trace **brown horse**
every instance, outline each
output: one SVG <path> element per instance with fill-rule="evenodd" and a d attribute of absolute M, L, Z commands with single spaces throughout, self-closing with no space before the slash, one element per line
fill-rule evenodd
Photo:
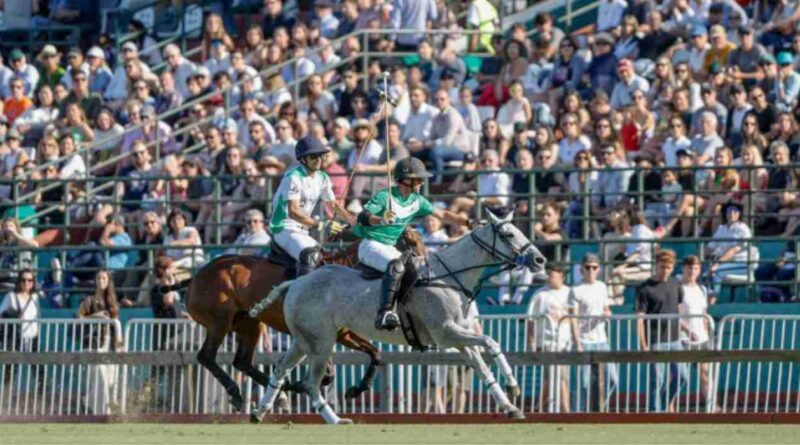
<path fill-rule="evenodd" d="M 197 356 L 200 364 L 210 371 L 226 390 L 235 409 L 243 411 L 244 403 L 239 387 L 229 374 L 216 363 L 217 351 L 229 332 L 237 333 L 238 345 L 233 362 L 233 366 L 265 388 L 269 381 L 268 376 L 253 365 L 252 359 L 260 337 L 260 321 L 282 333 L 289 333 L 284 317 L 282 304 L 274 304 L 259 314 L 258 319 L 251 318 L 247 313 L 257 302 L 266 297 L 273 288 L 283 282 L 286 276 L 286 267 L 275 263 L 266 258 L 253 256 L 225 255 L 215 259 L 203 267 L 190 279 L 172 286 L 161 287 L 164 292 L 188 287 L 186 301 L 188 311 L 192 319 L 206 328 L 206 339 Z M 370 366 L 359 384 L 347 390 L 346 397 L 352 398 L 371 388 L 380 359 L 380 351 L 367 340 L 349 331 L 342 331 L 336 341 L 348 348 L 366 353 L 370 356 Z M 357 244 L 353 243 L 344 252 L 326 253 L 324 262 L 353 266 L 357 260 Z M 424 246 L 419 235 L 413 231 L 406 231 L 402 241 L 416 254 L 424 254 Z M 287 389 L 302 390 L 302 385 L 289 385 Z M 328 383 L 333 379 L 329 376 Z"/>

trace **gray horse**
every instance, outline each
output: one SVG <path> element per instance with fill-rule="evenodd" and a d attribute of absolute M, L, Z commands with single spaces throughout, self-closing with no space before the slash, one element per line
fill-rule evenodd
<path fill-rule="evenodd" d="M 429 284 L 415 287 L 407 300 L 406 307 L 417 328 L 420 342 L 445 348 L 458 348 L 485 383 L 501 411 L 517 420 L 525 417 L 509 399 L 484 361 L 478 348 L 483 347 L 488 351 L 506 380 L 506 389 L 513 398 L 520 394 L 519 385 L 498 343 L 488 336 L 475 334 L 470 328 L 464 311 L 469 303 L 466 293 L 477 286 L 485 269 L 492 266 L 513 267 L 526 267 L 541 275 L 546 259 L 512 223 L 513 213 L 501 219 L 489 212 L 490 221 L 439 253 L 430 256 L 428 269 L 420 272 L 421 279 Z M 294 341 L 271 377 L 267 390 L 254 414 L 259 420 L 273 407 L 278 391 L 290 372 L 307 357 L 309 366 L 305 385 L 314 407 L 329 424 L 352 423 L 349 419 L 339 418 L 320 393 L 320 383 L 333 350 L 337 332 L 345 327 L 369 339 L 401 345 L 408 344 L 401 330 L 388 331 L 376 330 L 373 321 L 379 302 L 380 280 L 364 280 L 358 271 L 340 266 L 331 265 L 320 268 L 313 273 L 275 288 L 265 300 L 255 306 L 249 313 L 254 317 L 272 303 L 283 298 L 284 314 Z"/>

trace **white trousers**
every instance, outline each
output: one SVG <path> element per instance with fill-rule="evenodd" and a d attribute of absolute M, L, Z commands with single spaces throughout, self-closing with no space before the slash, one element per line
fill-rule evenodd
<path fill-rule="evenodd" d="M 305 249 L 319 246 L 319 243 L 307 233 L 284 230 L 273 236 L 273 240 L 294 259 L 299 261 L 300 253 Z"/>
<path fill-rule="evenodd" d="M 370 239 L 363 239 L 359 246 L 358 253 L 358 258 L 360 262 L 366 265 L 382 272 L 386 271 L 390 262 L 401 257 L 401 252 L 391 245 L 384 244 Z"/>

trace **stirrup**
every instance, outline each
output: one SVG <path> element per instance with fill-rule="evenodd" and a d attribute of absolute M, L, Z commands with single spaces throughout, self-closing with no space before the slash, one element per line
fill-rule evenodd
<path fill-rule="evenodd" d="M 396 329 L 400 326 L 400 321 L 398 316 L 395 311 L 389 310 L 384 310 L 379 313 L 377 318 L 375 324 L 376 329 L 381 330 L 386 330 L 391 331 Z"/>

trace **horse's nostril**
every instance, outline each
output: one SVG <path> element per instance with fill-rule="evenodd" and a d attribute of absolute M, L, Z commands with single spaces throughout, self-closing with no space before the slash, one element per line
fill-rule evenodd
<path fill-rule="evenodd" d="M 544 257 L 540 256 L 536 256 L 534 259 L 535 264 L 542 266 L 546 263 L 546 259 Z"/>

